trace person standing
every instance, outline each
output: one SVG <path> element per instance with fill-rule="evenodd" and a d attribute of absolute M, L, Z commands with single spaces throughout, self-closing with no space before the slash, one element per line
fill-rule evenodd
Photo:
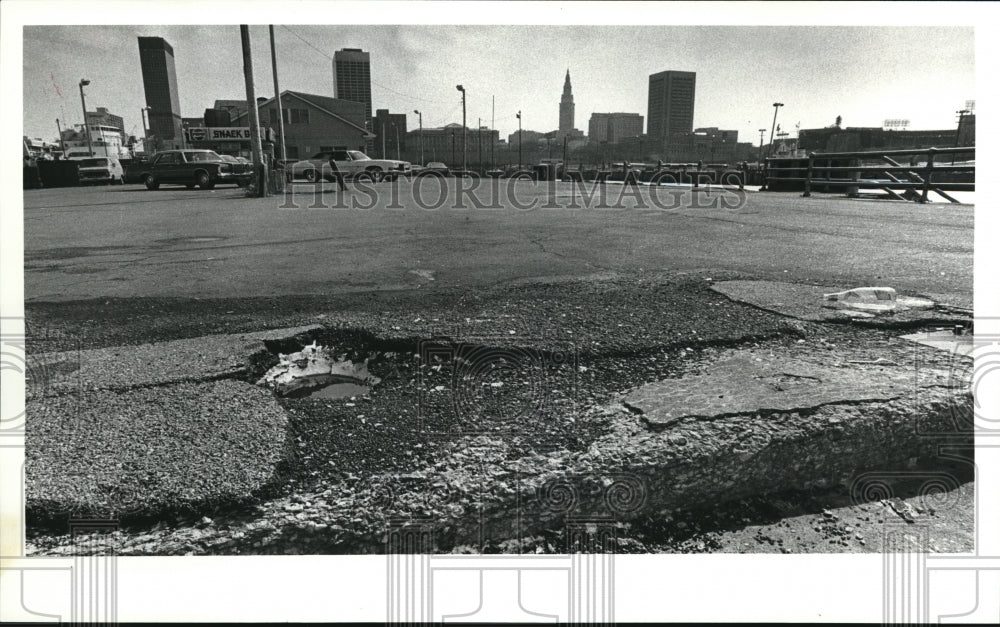
<path fill-rule="evenodd" d="M 343 175 L 339 169 L 337 165 L 333 155 L 329 159 L 329 164 L 333 175 L 339 187 L 339 191 L 346 191 L 346 186 Z"/>

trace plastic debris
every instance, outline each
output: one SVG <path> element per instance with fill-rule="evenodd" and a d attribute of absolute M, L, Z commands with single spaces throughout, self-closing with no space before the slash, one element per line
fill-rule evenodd
<path fill-rule="evenodd" d="M 834 307 L 841 307 L 876 313 L 883 313 L 896 311 L 897 297 L 895 289 L 888 287 L 860 287 L 840 292 L 823 294 L 824 300 L 835 303 Z"/>
<path fill-rule="evenodd" d="M 353 383 L 369 386 L 379 383 L 380 379 L 371 375 L 367 369 L 368 359 L 358 363 L 343 358 L 337 359 L 327 348 L 317 345 L 315 341 L 310 345 L 306 346 L 299 352 L 288 354 L 279 354 L 279 363 L 270 369 L 256 384 L 274 388 L 278 394 L 283 396 L 301 389 L 323 386 L 336 382 Z"/>

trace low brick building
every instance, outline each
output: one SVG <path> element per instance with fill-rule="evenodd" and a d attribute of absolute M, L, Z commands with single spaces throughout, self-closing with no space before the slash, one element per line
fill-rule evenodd
<path fill-rule="evenodd" d="M 305 159 L 320 151 L 339 149 L 365 150 L 366 140 L 374 137 L 365 129 L 365 104 L 323 96 L 287 90 L 280 95 L 283 112 L 286 153 L 288 159 Z M 278 113 L 275 98 L 260 101 L 258 107 L 261 126 L 272 130 L 276 139 L 278 128 Z M 242 111 L 233 117 L 233 126 L 248 126 L 247 111 Z"/>

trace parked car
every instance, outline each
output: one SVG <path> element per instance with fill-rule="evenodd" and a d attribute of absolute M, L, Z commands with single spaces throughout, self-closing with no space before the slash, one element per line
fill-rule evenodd
<path fill-rule="evenodd" d="M 148 170 L 150 158 L 138 158 L 125 166 L 124 177 L 124 182 L 128 184 L 135 183 L 143 183 L 145 175 Z"/>
<path fill-rule="evenodd" d="M 330 158 L 334 160 L 338 169 L 345 179 L 364 178 L 377 182 L 386 179 L 391 179 L 401 175 L 408 176 L 411 172 L 411 164 L 405 161 L 382 159 L 372 159 L 360 151 L 342 150 L 322 151 L 307 159 L 292 163 L 293 178 L 303 178 L 310 182 L 329 181 L 334 180 L 333 171 L 329 164 Z"/>
<path fill-rule="evenodd" d="M 112 184 L 124 184 L 125 177 L 124 170 L 119 160 L 113 157 L 95 157 L 91 158 L 74 159 L 79 168 L 79 180 L 81 184 L 97 183 Z"/>
<path fill-rule="evenodd" d="M 453 175 L 447 165 L 441 162 L 428 162 L 426 166 L 421 168 L 416 174 L 416 176 L 427 176 L 450 177 Z"/>
<path fill-rule="evenodd" d="M 190 189 L 197 186 L 203 189 L 211 189 L 217 184 L 245 185 L 252 177 L 252 165 L 228 161 L 214 151 L 206 150 L 186 149 L 188 150 L 170 150 L 157 153 L 141 175 L 146 187 L 151 190 L 158 189 L 161 184 L 180 184 Z"/>

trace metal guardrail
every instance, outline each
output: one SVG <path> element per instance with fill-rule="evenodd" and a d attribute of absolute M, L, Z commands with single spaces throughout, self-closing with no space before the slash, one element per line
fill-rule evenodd
<path fill-rule="evenodd" d="M 803 197 L 809 197 L 814 187 L 846 190 L 847 195 L 854 196 L 862 189 L 881 189 L 895 199 L 902 200 L 909 199 L 896 192 L 902 191 L 918 202 L 927 203 L 929 191 L 933 191 L 953 203 L 959 203 L 946 191 L 975 191 L 975 182 L 965 182 L 934 180 L 935 175 L 966 172 L 975 172 L 975 164 L 953 165 L 936 165 L 935 159 L 943 155 L 975 155 L 975 147 L 955 147 L 900 150 L 822 153 L 810 153 L 805 167 L 797 166 L 780 167 L 767 163 L 766 184 L 769 189 L 774 182 L 782 185 L 803 183 Z M 900 164 L 893 157 L 925 157 L 922 163 Z"/>
<path fill-rule="evenodd" d="M 561 180 L 571 181 L 603 183 L 610 181 L 634 183 L 638 182 L 654 184 L 673 183 L 691 186 L 695 190 L 710 190 L 720 187 L 742 190 L 747 183 L 748 170 L 735 168 L 723 163 L 717 164 L 684 163 L 678 164 L 671 163 L 640 169 L 633 166 L 627 173 L 621 164 L 616 164 L 617 168 L 607 169 L 585 168 L 565 169 Z"/>

